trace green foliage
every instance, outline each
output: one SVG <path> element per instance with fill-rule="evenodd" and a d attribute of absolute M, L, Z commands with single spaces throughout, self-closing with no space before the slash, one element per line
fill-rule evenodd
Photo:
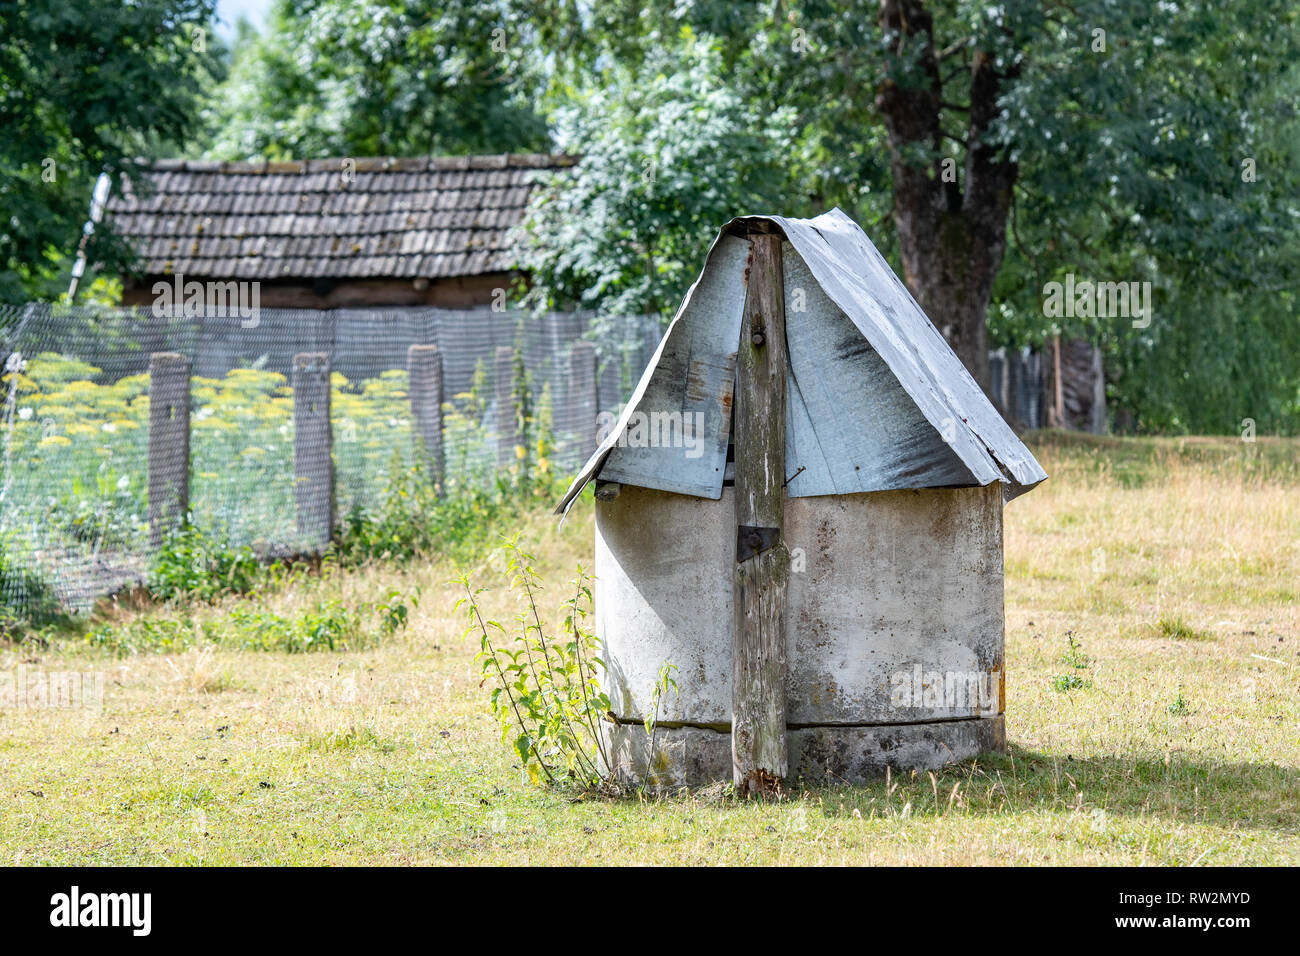
<path fill-rule="evenodd" d="M 251 593 L 266 583 L 274 572 L 264 567 L 249 546 L 235 547 L 223 540 L 192 526 L 185 526 L 168 536 L 154 558 L 146 578 L 146 586 L 153 597 L 160 600 L 189 599 L 210 602 L 227 595 Z"/>
<path fill-rule="evenodd" d="M 849 0 L 741 5 L 715 0 L 693 2 L 602 0 L 583 13 L 557 10 L 540 29 L 557 55 L 554 98 L 563 103 L 594 83 L 606 88 L 600 102 L 644 102 L 653 74 L 637 65 L 667 57 L 684 31 L 719 50 L 726 86 L 744 108 L 765 117 L 791 111 L 775 210 L 793 216 L 843 206 L 899 268 L 891 207 L 911 200 L 893 188 L 887 138 L 875 95 L 887 85 L 928 85 L 920 60 L 927 47 L 939 56 L 938 128 L 921 125 L 904 152 L 934 182 L 947 160 L 955 175 L 946 198 L 949 212 L 960 212 L 975 148 L 988 147 L 1016 163 L 1016 182 L 1003 207 L 1007 254 L 988 305 L 992 345 L 1033 345 L 1056 333 L 1087 336 L 1105 348 L 1112 407 L 1122 406 L 1145 431 L 1231 433 L 1250 417 L 1260 431 L 1300 432 L 1300 319 L 1293 291 L 1300 273 L 1300 244 L 1293 198 L 1300 189 L 1299 10 L 1287 0 L 1242 4 L 1195 0 L 1170 8 L 1138 0 L 1094 0 L 1052 5 L 1026 0 L 991 6 L 974 0 L 932 0 L 912 7 L 933 18 L 933 32 L 902 42 L 879 28 L 880 4 Z M 644 149 L 601 143 L 599 130 L 574 149 L 596 157 L 597 170 L 578 169 L 568 201 L 539 196 L 530 220 L 538 236 L 559 237 L 550 256 L 527 253 L 523 263 L 543 275 L 537 293 L 609 308 L 630 301 L 661 310 L 677 302 L 693 273 L 689 267 L 666 276 L 661 290 L 621 251 L 647 232 L 635 201 L 614 217 L 599 203 L 605 194 L 637 193 L 637 160 L 679 165 L 701 196 L 717 193 L 718 181 L 692 152 L 649 139 Z M 1156 299 L 1153 326 L 1135 331 L 1128 316 L 1103 321 L 1049 319 L 1043 312 L 1043 286 L 1070 273 L 1097 281 L 1152 281 Z M 728 196 L 707 224 L 660 215 L 651 219 L 658 244 L 682 248 L 694 236 L 693 264 L 719 222 L 751 206 Z M 976 60 L 992 61 L 1003 79 L 994 123 L 979 137 L 971 133 L 971 72 Z M 638 135 L 619 131 L 620 112 L 606 108 L 600 120 L 633 145 Z M 609 272 L 599 269 L 605 248 L 615 250 Z M 623 176 L 602 190 L 587 185 Z"/>
<path fill-rule="evenodd" d="M 1077 671 L 1086 670 L 1091 665 L 1091 659 L 1083 651 L 1082 646 L 1077 640 L 1071 630 L 1066 632 L 1067 647 L 1061 658 L 1061 662 Z M 1053 689 L 1058 692 L 1088 689 L 1092 687 L 1092 681 L 1076 673 L 1068 673 L 1054 676 L 1052 680 Z"/>
<path fill-rule="evenodd" d="M 279 615 L 258 606 L 237 606 L 230 611 L 230 627 L 221 633 L 220 644 L 244 650 L 274 651 L 301 653 L 319 650 L 363 650 L 373 642 L 374 637 L 364 629 L 360 611 L 348 608 L 338 599 L 319 600 L 313 608 L 292 616 Z"/>
<path fill-rule="evenodd" d="M 655 684 L 652 689 L 650 706 L 643 725 L 649 737 L 649 752 L 648 773 L 653 775 L 655 768 L 654 760 L 655 746 L 655 737 L 661 703 L 670 688 L 675 695 L 678 691 L 675 675 L 678 670 L 677 666 L 665 660 L 658 671 Z"/>
<path fill-rule="evenodd" d="M 105 624 L 88 631 L 85 637 L 86 644 L 92 648 L 105 650 L 119 657 L 148 652 L 165 653 L 188 650 L 200 646 L 209 634 L 202 625 L 187 618 L 158 618 L 146 617 L 125 625 Z"/>
<path fill-rule="evenodd" d="M 484 683 L 494 682 L 489 704 L 501 727 L 502 741 L 511 747 L 532 783 L 567 781 L 587 790 L 609 779 L 611 765 L 598 724 L 610 710 L 609 700 L 600 687 L 597 668 L 603 666 L 598 654 L 599 641 L 585 623 L 592 602 L 591 579 L 580 566 L 571 587 L 572 595 L 562 606 L 561 637 L 548 639 L 537 603 L 542 589 L 532 565 L 534 558 L 520 551 L 514 539 L 505 546 L 506 569 L 512 591 L 521 593 L 523 607 L 511 632 L 496 620 L 485 619 L 478 599 L 485 589 L 473 590 L 467 574 L 456 580 L 467 594 L 456 602 L 456 609 L 467 608 L 466 636 L 478 632 L 480 643 L 479 661 Z"/>
<path fill-rule="evenodd" d="M 212 646 L 233 650 L 299 653 L 322 651 L 360 651 L 371 647 L 407 628 L 411 610 L 418 604 L 419 590 L 408 594 L 391 589 L 378 601 L 350 607 L 337 597 L 321 598 L 294 613 L 278 614 L 251 600 L 233 605 L 224 617 L 143 617 L 125 624 L 107 623 L 90 630 L 85 637 L 87 645 L 121 656 L 143 653 L 168 653 Z"/>
<path fill-rule="evenodd" d="M 1182 685 L 1179 685 L 1175 699 L 1167 708 L 1167 712 L 1172 716 L 1185 716 L 1192 712 L 1189 700 L 1185 697 Z"/>
<path fill-rule="evenodd" d="M 278 0 L 270 14 L 265 32 L 237 49 L 228 80 L 216 91 L 211 108 L 216 135 L 208 152 L 224 159 L 441 155 L 483 152 L 524 152 L 545 148 L 546 127 L 532 108 L 528 94 L 532 49 L 510 4 L 492 0 L 444 0 L 435 5 L 398 0 Z"/>
<path fill-rule="evenodd" d="M 1075 690 L 1087 689 L 1092 686 L 1092 682 L 1083 678 L 1076 674 L 1063 674 L 1054 676 L 1052 682 L 1053 689 L 1059 693 L 1063 693 Z"/>
<path fill-rule="evenodd" d="M 50 582 L 36 571 L 13 559 L 6 547 L 4 536 L 0 534 L 0 639 L 28 632 L 33 627 L 66 623 L 67 617 Z"/>
<path fill-rule="evenodd" d="M 1236 290 L 1226 288 L 1200 293 L 1195 289 L 1171 290 L 1163 307 L 1158 307 L 1149 329 L 1122 328 L 1108 340 L 1109 402 L 1130 412 L 1139 434 L 1300 434 L 1300 298 L 1291 290 L 1255 291 L 1259 283 L 1244 283 Z"/>
<path fill-rule="evenodd" d="M 409 625 L 411 611 L 418 606 L 420 591 L 418 587 L 410 594 L 404 594 L 398 589 L 390 589 L 381 601 L 375 603 L 374 607 L 379 616 L 379 630 L 384 637 L 391 637 L 400 631 L 404 631 Z"/>
<path fill-rule="evenodd" d="M 1157 622 L 1157 628 L 1161 636 L 1175 640 L 1195 640 L 1202 639 L 1208 636 L 1205 632 L 1198 630 L 1179 617 L 1167 615 L 1162 615 Z"/>
<path fill-rule="evenodd" d="M 1067 648 L 1062 657 L 1062 662 L 1075 669 L 1086 669 L 1090 666 L 1091 660 L 1083 651 L 1082 646 L 1077 640 L 1072 631 L 1067 631 L 1066 635 L 1067 643 Z"/>
<path fill-rule="evenodd" d="M 196 119 L 203 94 L 220 72 L 217 44 L 210 29 L 214 0 L 81 0 L 75 3 L 35 3 L 24 0 L 0 0 L 0 231 L 0 301 L 15 301 L 28 296 L 54 297 L 66 289 L 71 258 L 89 210 L 92 187 L 99 174 L 129 171 L 136 157 L 169 151 L 193 139 L 199 131 Z M 129 263 L 130 255 L 108 228 L 98 228 L 88 244 L 89 261 L 112 267 Z M 205 30 L 204 41 L 196 44 L 196 30 Z"/>
<path fill-rule="evenodd" d="M 700 268 L 704 253 L 720 225 L 735 214 L 779 208 L 782 155 L 791 116 L 785 111 L 768 112 L 746 99 L 727 78 L 718 46 L 687 31 L 681 40 L 651 49 L 645 59 L 591 73 L 569 103 L 556 110 L 555 122 L 561 144 L 584 157 L 576 169 L 553 175 L 536 195 L 523 228 L 519 266 L 531 275 L 525 301 L 540 309 L 576 303 L 612 315 L 669 314 Z"/>
<path fill-rule="evenodd" d="M 569 785 L 614 795 L 622 790 L 600 721 L 614 721 L 609 698 L 600 685 L 599 675 L 605 664 L 599 656 L 600 641 L 586 622 L 593 603 L 592 579 L 580 565 L 574 580 L 569 583 L 569 596 L 560 606 L 560 635 L 549 637 L 539 607 L 542 586 L 533 567 L 534 557 L 519 550 L 517 538 L 509 540 L 501 551 L 510 588 L 519 598 L 520 610 L 511 629 L 486 615 L 480 597 L 487 589 L 473 588 L 467 573 L 454 580 L 466 593 L 454 606 L 466 612 L 465 636 L 478 635 L 482 685 L 492 684 L 488 703 L 501 728 L 502 740 L 519 760 L 519 765 L 533 784 Z M 677 691 L 676 666 L 665 661 L 659 670 L 644 725 L 648 738 L 647 783 L 655 778 L 655 731 L 663 695 Z"/>
<path fill-rule="evenodd" d="M 503 467 L 496 466 L 498 436 L 480 423 L 487 407 L 487 379 L 480 363 L 469 393 L 457 397 L 460 405 L 444 405 L 444 447 L 450 451 L 442 480 L 437 479 L 422 460 L 407 465 L 395 454 L 388 470 L 379 477 L 368 502 L 356 502 L 342 519 L 335 550 L 341 561 L 350 566 L 369 560 L 409 560 L 420 556 L 445 555 L 458 563 L 468 563 L 492 547 L 501 529 L 532 507 L 553 501 L 564 490 L 566 478 L 554 467 L 555 444 L 550 396 L 547 390 L 534 402 L 532 386 L 520 363 L 516 370 L 515 393 L 519 398 L 520 419 L 512 425 L 522 442 L 515 450 L 514 460 Z"/>
<path fill-rule="evenodd" d="M 379 735 L 371 726 L 351 726 L 344 729 L 329 731 L 323 734 L 311 736 L 305 743 L 306 749 L 321 753 L 370 749 L 383 753 L 390 753 L 396 750 L 396 743 L 390 738 Z"/>

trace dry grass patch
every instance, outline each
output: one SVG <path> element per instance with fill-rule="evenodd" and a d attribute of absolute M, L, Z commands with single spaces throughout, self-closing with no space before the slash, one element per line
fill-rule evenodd
<path fill-rule="evenodd" d="M 6 711 L 0 747 L 0 861 L 8 863 L 809 863 L 1225 864 L 1300 863 L 1300 619 L 1295 592 L 1300 576 L 1300 443 L 1284 442 L 1091 440 L 1042 434 L 1032 441 L 1052 479 L 1006 510 L 1008 753 L 931 774 L 894 776 L 865 787 L 799 790 L 782 804 L 739 804 L 712 790 L 648 801 L 584 799 L 522 783 L 483 704 L 472 639 L 462 639 L 449 566 L 376 567 L 301 580 L 259 602 L 267 611 L 292 618 L 328 599 L 355 608 L 395 591 L 421 594 L 406 627 L 360 651 L 291 654 L 199 646 L 174 653 L 109 654 L 69 637 L 48 645 L 0 648 L 0 669 L 91 670 L 105 677 L 103 714 L 66 710 Z M 557 605 L 577 562 L 591 563 L 591 511 L 585 504 L 561 528 L 540 513 L 522 529 Z M 204 621 L 230 615 L 232 601 L 208 608 L 118 607 L 94 624 L 128 627 L 183 617 Z M 513 605 L 495 592 L 487 598 L 504 619 Z"/>

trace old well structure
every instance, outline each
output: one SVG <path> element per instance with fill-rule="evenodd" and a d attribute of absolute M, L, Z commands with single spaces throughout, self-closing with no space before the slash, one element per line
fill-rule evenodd
<path fill-rule="evenodd" d="M 596 619 L 614 716 L 609 735 L 621 774 L 670 784 L 733 780 L 744 791 L 766 791 L 796 780 L 860 780 L 891 767 L 932 767 L 1004 746 L 1002 507 L 1047 476 L 997 412 L 861 229 L 837 209 L 813 220 L 744 216 L 726 224 L 620 419 L 573 482 L 557 511 L 565 512 L 588 482 L 596 480 Z M 678 690 L 661 699 L 654 765 L 648 765 L 644 721 L 659 668 L 666 661 L 676 665 Z"/>

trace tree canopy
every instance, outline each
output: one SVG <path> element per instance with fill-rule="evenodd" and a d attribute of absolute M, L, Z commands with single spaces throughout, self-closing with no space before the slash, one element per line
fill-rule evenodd
<path fill-rule="evenodd" d="M 210 107 L 209 118 L 214 135 L 209 154 L 224 159 L 437 155 L 545 149 L 549 139 L 546 124 L 534 108 L 530 90 L 537 88 L 537 59 L 516 42 L 520 21 L 510 5 L 496 0 L 441 0 L 437 4 L 388 0 L 276 0 L 265 31 L 237 48 L 229 78 Z"/>
<path fill-rule="evenodd" d="M 0 302 L 27 296 L 53 297 L 65 290 L 82 226 L 88 217 L 92 187 L 99 174 L 129 171 L 135 158 L 181 149 L 200 138 L 199 112 L 206 93 L 220 73 L 219 46 L 210 30 L 213 0 L 80 0 L 70 3 L 0 0 L 0 215 Z M 90 243 L 89 254 L 113 267 L 125 262 L 126 252 L 102 229 Z"/>
<path fill-rule="evenodd" d="M 1287 0 L 1003 0 L 768 0 L 755 4 L 703 0 L 277 0 L 263 32 L 242 31 L 231 56 L 193 51 L 189 35 L 211 15 L 211 0 L 93 0 L 54 11 L 26 0 L 0 0 L 6 43 L 0 55 L 0 188 L 4 294 L 49 294 L 84 220 L 94 174 L 123 167 L 130 156 L 200 151 L 224 159 L 570 151 L 583 161 L 539 191 L 521 234 L 519 265 L 528 272 L 527 300 L 536 307 L 582 305 L 602 315 L 671 311 L 695 274 L 718 225 L 733 214 L 760 210 L 810 216 L 838 204 L 865 227 L 978 378 L 986 378 L 988 346 L 1035 344 L 1056 335 L 1088 337 L 1106 349 L 1111 397 L 1150 429 L 1228 431 L 1249 417 L 1262 429 L 1300 430 L 1300 330 L 1295 289 L 1300 266 L 1300 10 Z M 1047 314 L 1043 290 L 1069 276 L 1096 282 L 1151 282 L 1155 301 L 1149 324 L 1130 315 Z M 60 170 L 54 182 L 40 178 L 48 159 Z"/>

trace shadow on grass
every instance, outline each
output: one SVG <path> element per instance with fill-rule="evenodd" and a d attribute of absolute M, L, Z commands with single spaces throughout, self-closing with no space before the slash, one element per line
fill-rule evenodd
<path fill-rule="evenodd" d="M 1171 752 L 1167 759 L 1164 755 L 1063 757 L 1012 746 L 1006 755 L 986 754 L 974 760 L 950 766 L 934 773 L 903 771 L 860 786 L 842 786 L 805 791 L 811 795 L 822 795 L 829 813 L 898 813 L 909 802 L 911 817 L 940 816 L 951 811 L 972 815 L 1003 815 L 1035 810 L 1067 812 L 1100 808 L 1111 814 L 1186 819 L 1217 826 L 1296 831 L 1300 826 L 1300 771 L 1271 763 L 1227 763 L 1192 753 Z"/>

